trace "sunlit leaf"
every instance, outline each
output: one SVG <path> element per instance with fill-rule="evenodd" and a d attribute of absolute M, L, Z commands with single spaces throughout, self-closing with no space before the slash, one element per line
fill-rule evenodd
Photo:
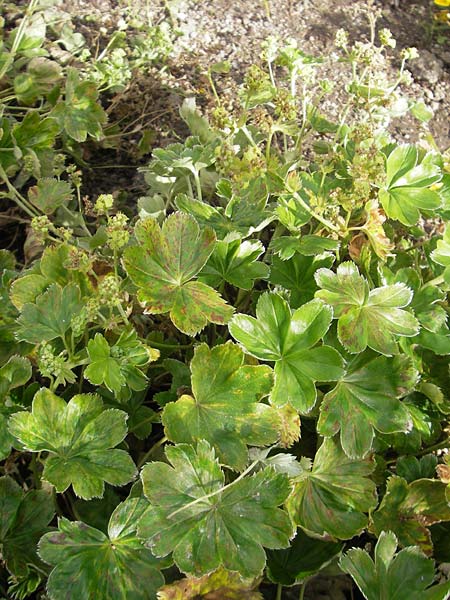
<path fill-rule="evenodd" d="M 328 346 L 315 346 L 326 333 L 330 325 L 332 317 L 331 309 L 318 300 L 312 300 L 292 313 L 288 304 L 282 297 L 274 293 L 265 293 L 259 299 L 256 310 L 256 318 L 242 314 L 234 316 L 229 326 L 230 333 L 242 346 L 246 352 L 260 359 L 275 362 L 275 383 L 270 397 L 275 405 L 282 406 L 289 403 L 300 412 L 307 413 L 313 408 L 316 398 L 315 381 L 330 381 L 338 379 L 343 375 L 343 361 L 337 351 Z"/>
<path fill-rule="evenodd" d="M 192 443 L 204 439 L 214 446 L 221 462 L 239 470 L 244 468 L 248 459 L 247 445 L 268 445 L 278 440 L 281 425 L 281 421 L 275 409 L 258 401 L 261 397 L 269 394 L 273 382 L 271 369 L 267 366 L 252 366 L 244 364 L 244 355 L 239 347 L 231 343 L 210 348 L 205 344 L 197 346 L 191 363 L 192 379 L 192 395 L 183 395 L 176 401 L 166 405 L 162 417 L 166 435 L 170 441 Z"/>
<path fill-rule="evenodd" d="M 353 461 L 346 456 L 335 439 L 326 438 L 316 454 L 312 470 L 301 475 L 295 483 L 293 491 L 287 502 L 288 509 L 295 523 L 306 530 L 322 536 L 329 535 L 338 539 L 349 539 L 361 532 L 367 526 L 368 518 L 365 513 L 374 508 L 377 502 L 376 485 L 369 477 L 375 467 L 371 459 Z"/>
<path fill-rule="evenodd" d="M 128 273 L 139 289 L 138 298 L 145 306 L 146 312 L 151 314 L 170 313 L 170 318 L 178 329 L 190 335 L 195 335 L 209 322 L 225 324 L 232 315 L 233 309 L 227 305 L 217 292 L 203 283 L 192 280 L 199 272 L 213 251 L 215 244 L 215 234 L 209 227 L 201 230 L 193 218 L 183 213 L 174 213 L 163 223 L 162 230 L 154 219 L 147 219 L 136 226 L 136 236 L 140 245 L 125 249 L 124 263 Z"/>

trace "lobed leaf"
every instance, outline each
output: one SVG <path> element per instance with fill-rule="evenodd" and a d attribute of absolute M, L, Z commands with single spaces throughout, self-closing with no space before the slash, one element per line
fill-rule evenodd
<path fill-rule="evenodd" d="M 115 509 L 110 518 L 107 536 L 102 532 L 79 521 L 72 522 L 65 518 L 60 518 L 58 522 L 58 531 L 49 533 L 43 536 L 39 545 L 39 553 L 42 559 L 54 567 L 50 574 L 47 584 L 47 592 L 51 600 L 83 600 L 94 598 L 101 600 L 154 600 L 158 588 L 165 582 L 158 568 L 158 562 L 149 550 L 145 548 L 136 534 L 137 523 L 148 505 L 144 499 L 132 498 L 122 503 Z"/>
<path fill-rule="evenodd" d="M 229 320 L 233 311 L 232 307 L 228 306 L 215 290 L 198 281 L 191 281 L 200 271 L 213 251 L 215 244 L 215 235 L 212 229 L 206 227 L 201 231 L 195 220 L 186 214 L 177 212 L 167 218 L 161 229 L 156 220 L 149 218 L 137 224 L 135 233 L 138 241 L 141 245 L 127 248 L 124 253 L 124 265 L 131 279 L 139 288 L 138 297 L 145 307 L 146 312 L 151 314 L 170 313 L 171 320 L 180 331 L 189 335 L 194 335 L 203 329 L 208 322 L 224 324 Z"/>
<path fill-rule="evenodd" d="M 85 499 L 103 496 L 105 481 L 113 485 L 125 485 L 135 476 L 135 465 L 126 451 L 113 448 L 124 439 L 127 433 L 126 423 L 127 415 L 122 411 L 115 409 L 104 409 L 101 397 L 91 394 L 76 395 L 67 403 L 46 388 L 41 388 L 36 394 L 33 400 L 31 413 L 23 411 L 13 414 L 9 421 L 9 430 L 27 450 L 34 452 L 48 451 L 49 455 L 45 462 L 43 477 L 53 485 L 58 492 L 64 492 L 71 484 L 76 495 Z"/>
<path fill-rule="evenodd" d="M 354 461 L 348 458 L 335 439 L 326 438 L 316 454 L 312 471 L 299 477 L 294 485 L 294 489 L 287 502 L 287 508 L 294 522 L 305 530 L 321 536 L 328 535 L 338 539 L 349 539 L 361 532 L 367 526 L 368 518 L 365 513 L 377 505 L 376 485 L 369 477 L 374 468 L 374 464 L 371 459 Z"/>
<path fill-rule="evenodd" d="M 285 300 L 275 293 L 263 293 L 259 299 L 256 310 L 256 318 L 242 314 L 235 315 L 229 325 L 229 332 L 242 346 L 246 352 L 260 359 L 275 362 L 275 380 L 271 395 L 271 401 L 279 407 L 289 403 L 301 413 L 308 413 L 314 406 L 317 394 L 314 382 L 336 380 L 343 375 L 343 361 L 338 352 L 329 346 L 314 347 L 325 334 L 330 326 L 332 315 L 331 309 L 318 300 L 314 300 L 300 307 L 293 313 Z"/>
<path fill-rule="evenodd" d="M 419 374 L 412 366 L 411 360 L 404 355 L 392 358 L 380 357 L 359 357 L 350 363 L 345 374 L 331 391 L 326 394 L 320 408 L 320 416 L 317 426 L 318 432 L 322 435 L 331 437 L 340 431 L 340 441 L 345 454 L 350 458 L 364 458 L 371 450 L 375 430 L 385 433 L 406 432 L 412 428 L 413 424 L 408 411 L 402 404 L 398 398 L 405 395 L 414 387 Z"/>
<path fill-rule="evenodd" d="M 229 342 L 211 349 L 205 344 L 196 347 L 191 364 L 192 378 L 192 396 L 184 394 L 176 401 L 166 405 L 163 412 L 162 420 L 167 438 L 173 442 L 194 443 L 202 439 L 207 440 L 215 449 L 222 463 L 238 470 L 244 469 L 248 459 L 247 445 L 268 445 L 277 441 L 281 426 L 280 418 L 274 408 L 258 401 L 261 397 L 269 394 L 273 381 L 271 369 L 267 366 L 255 366 L 245 365 L 243 351 L 237 346 Z"/>
<path fill-rule="evenodd" d="M 367 281 L 360 275 L 356 266 L 350 262 L 344 262 L 339 265 L 335 274 L 330 269 L 319 269 L 315 276 L 317 283 L 321 289 L 316 293 L 316 297 L 322 299 L 334 308 L 334 317 L 338 319 L 338 337 L 343 346 L 351 353 L 360 353 L 367 347 L 387 356 L 398 353 L 397 336 L 415 337 L 419 332 L 419 324 L 416 318 L 409 312 L 401 310 L 410 303 L 413 295 L 411 290 L 402 283 L 376 288 L 370 291 Z"/>
<path fill-rule="evenodd" d="M 221 567 L 233 571 L 237 571 L 244 577 L 257 577 L 264 569 L 266 558 L 263 547 L 272 548 L 287 547 L 292 533 L 292 527 L 288 515 L 277 507 L 284 502 L 290 490 L 288 479 L 284 474 L 277 474 L 271 469 L 265 469 L 252 476 L 240 479 L 224 487 L 224 475 L 215 457 L 214 451 L 206 441 L 199 441 L 196 448 L 183 444 L 166 448 L 166 455 L 170 464 L 158 462 L 148 463 L 142 471 L 143 490 L 150 503 L 140 522 L 139 533 L 156 556 L 165 556 L 172 552 L 174 561 L 180 570 L 189 575 L 203 575 Z"/>

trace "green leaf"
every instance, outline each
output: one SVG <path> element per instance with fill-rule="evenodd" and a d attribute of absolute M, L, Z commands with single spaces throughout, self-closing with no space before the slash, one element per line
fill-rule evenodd
<path fill-rule="evenodd" d="M 211 286 L 216 288 L 224 281 L 225 281 L 241 289 L 250 290 L 254 284 L 254 280 L 267 278 L 269 271 L 269 266 L 257 260 L 264 252 L 264 247 L 260 241 L 243 241 L 237 239 L 229 242 L 225 241 L 218 241 L 214 250 L 208 261 L 200 274 L 200 280 Z"/>
<path fill-rule="evenodd" d="M 385 495 L 379 507 L 372 515 L 372 529 L 377 536 L 383 530 L 391 530 L 396 534 L 401 546 L 417 545 L 428 555 L 432 555 L 432 544 L 430 532 L 428 528 L 432 524 L 450 520 L 450 506 L 446 499 L 445 491 L 446 485 L 440 481 L 429 479 L 418 479 L 409 484 L 402 477 L 392 476 L 388 481 Z"/>
<path fill-rule="evenodd" d="M 298 254 L 287 260 L 282 259 L 274 256 L 272 260 L 270 279 L 271 284 L 280 285 L 290 292 L 290 304 L 294 309 L 313 299 L 318 287 L 314 278 L 315 272 L 320 268 L 331 267 L 334 261 L 334 257 L 328 253 L 323 253 L 313 257 Z"/>
<path fill-rule="evenodd" d="M 54 178 L 42 178 L 36 183 L 38 184 L 28 189 L 28 197 L 31 203 L 44 213 L 48 215 L 54 213 L 56 209 L 63 205 L 67 205 L 73 197 L 73 194 L 71 186 L 68 182 L 58 180 Z"/>
<path fill-rule="evenodd" d="M 64 338 L 65 333 L 69 330 L 72 317 L 80 312 L 83 305 L 81 300 L 79 287 L 71 283 L 63 288 L 57 284 L 52 284 L 47 291 L 37 297 L 35 303 L 27 303 L 23 305 L 21 314 L 17 321 L 19 325 L 16 335 L 18 339 L 34 343 L 39 343 L 43 341 L 50 341 L 57 338 Z"/>
<path fill-rule="evenodd" d="M 283 236 L 273 239 L 270 245 L 270 249 L 279 256 L 282 261 L 292 258 L 297 253 L 307 256 L 315 256 L 323 253 L 327 251 L 335 251 L 339 249 L 340 244 L 338 241 L 328 238 L 315 235 L 306 235 L 299 238 L 292 236 Z"/>
<path fill-rule="evenodd" d="M 444 233 L 443 238 L 437 241 L 437 246 L 435 250 L 431 253 L 431 259 L 438 264 L 445 267 L 444 274 L 444 278 L 447 284 L 450 284 L 450 224 L 447 224 Z"/>
<path fill-rule="evenodd" d="M 348 551 L 340 560 L 340 566 L 342 570 L 352 576 L 366 600 L 433 600 L 447 600 L 450 589 L 450 582 L 429 588 L 435 577 L 434 561 L 425 557 L 418 547 L 407 547 L 396 554 L 397 544 L 397 538 L 392 531 L 382 531 L 375 547 L 375 561 L 372 560 L 367 552 L 359 548 L 354 548 Z"/>
<path fill-rule="evenodd" d="M 103 135 L 103 126 L 107 120 L 107 115 L 97 100 L 99 93 L 95 83 L 86 80 L 81 82 L 78 70 L 74 68 L 68 68 L 67 73 L 65 95 L 65 101 L 59 101 L 51 113 L 51 116 L 57 120 L 60 126 L 67 134 L 71 138 L 78 142 L 82 142 L 86 141 L 88 135 L 97 140 L 101 139 Z"/>
<path fill-rule="evenodd" d="M 164 406 L 169 402 L 176 401 L 179 395 L 178 390 L 185 388 L 188 390 L 190 386 L 190 368 L 184 363 L 175 359 L 169 359 L 171 358 L 163 360 L 162 365 L 166 371 L 172 375 L 172 382 L 169 390 L 165 391 L 159 392 L 153 396 L 153 400 L 157 402 L 160 406 Z"/>
<path fill-rule="evenodd" d="M 410 109 L 412 115 L 420 121 L 426 123 L 432 119 L 434 115 L 433 110 L 426 105 L 421 99 L 420 101 L 414 102 Z"/>
<path fill-rule="evenodd" d="M 38 539 L 49 530 L 47 526 L 54 516 L 54 505 L 50 494 L 43 490 L 33 490 L 25 493 L 11 477 L 0 477 L 0 544 L 2 557 L 9 571 L 16 576 L 26 576 L 31 565 L 42 568 L 43 566 L 36 553 Z"/>
<path fill-rule="evenodd" d="M 151 504 L 142 517 L 138 531 L 156 556 L 165 556 L 172 552 L 174 561 L 180 570 L 187 574 L 203 575 L 221 567 L 238 572 L 244 577 L 257 577 L 264 569 L 266 558 L 263 548 L 280 548 L 288 546 L 292 528 L 288 515 L 277 507 L 285 501 L 290 489 L 288 478 L 282 474 L 277 474 L 271 469 L 265 469 L 252 476 L 237 479 L 230 485 L 224 487 L 224 475 L 215 457 L 213 450 L 206 441 L 199 441 L 196 451 L 192 446 L 182 444 L 166 448 L 167 459 L 171 464 L 156 462 L 147 464 L 142 471 L 144 491 Z"/>
<path fill-rule="evenodd" d="M 154 600 L 158 588 L 165 582 L 157 567 L 157 561 L 149 550 L 145 548 L 136 534 L 137 522 L 149 504 L 144 499 L 132 498 L 120 504 L 113 513 L 109 522 L 108 535 L 79 521 L 72 522 L 63 517 L 58 520 L 58 531 L 46 534 L 41 540 L 39 546 L 39 553 L 42 559 L 54 567 L 50 574 L 47 585 L 47 592 L 51 600 L 85 600 L 92 597 L 101 600 Z"/>
<path fill-rule="evenodd" d="M 43 293 L 49 285 L 49 283 L 47 279 L 41 275 L 36 273 L 25 275 L 15 280 L 12 284 L 10 290 L 10 297 L 11 301 L 17 309 L 21 310 L 24 304 L 29 303 L 34 303 L 37 297 Z"/>
<path fill-rule="evenodd" d="M 332 317 L 331 309 L 318 300 L 314 300 L 302 306 L 293 313 L 285 300 L 275 293 L 265 293 L 259 299 L 256 310 L 256 318 L 242 314 L 234 316 L 229 325 L 229 332 L 242 346 L 246 352 L 262 360 L 275 361 L 275 383 L 271 395 L 271 401 L 279 407 L 289 403 L 300 412 L 307 413 L 312 409 L 316 401 L 315 381 L 330 381 L 338 379 L 343 375 L 343 361 L 337 351 L 328 346 L 314 347 L 328 330 Z"/>
<path fill-rule="evenodd" d="M 124 440 L 127 433 L 126 423 L 127 415 L 122 411 L 115 409 L 104 410 L 100 397 L 92 394 L 82 394 L 74 396 L 68 404 L 44 387 L 36 393 L 33 401 L 31 414 L 27 412 L 14 413 L 9 422 L 9 430 L 27 450 L 34 452 L 48 451 L 49 455 L 45 462 L 43 478 L 53 484 L 58 492 L 63 492 L 72 484 L 75 494 L 80 497 L 86 499 L 103 496 L 105 481 L 113 485 L 125 485 L 135 476 L 135 465 L 126 451 L 112 448 Z"/>
<path fill-rule="evenodd" d="M 83 376 L 95 385 L 100 385 L 104 384 L 107 388 L 117 394 L 126 383 L 126 379 L 120 368 L 118 360 L 111 356 L 111 348 L 102 334 L 96 333 L 95 338 L 88 341 L 87 350 L 90 362 L 86 368 Z"/>
<path fill-rule="evenodd" d="M 420 210 L 435 210 L 441 205 L 441 199 L 438 192 L 431 190 L 430 186 L 439 182 L 442 176 L 440 168 L 429 159 L 432 155 L 426 155 L 420 162 L 418 148 L 412 145 L 400 145 L 395 148 L 386 159 L 386 183 L 379 193 L 380 201 L 388 217 L 395 219 L 408 226 L 414 225 L 420 218 Z"/>
<path fill-rule="evenodd" d="M 17 388 L 25 384 L 31 378 L 32 372 L 31 363 L 27 358 L 15 355 L 13 355 L 0 369 L 0 399 L 4 399 L 11 389 Z"/>
<path fill-rule="evenodd" d="M 166 405 L 163 412 L 162 420 L 167 438 L 174 442 L 192 443 L 204 438 L 214 447 L 221 462 L 240 471 L 245 467 L 248 457 L 247 445 L 268 445 L 277 441 L 282 424 L 275 408 L 259 402 L 260 397 L 269 394 L 272 386 L 272 370 L 267 366 L 253 366 L 245 365 L 243 351 L 237 346 L 229 342 L 211 349 L 205 344 L 196 347 L 191 364 L 192 378 L 192 395 L 183 395 L 176 401 Z"/>
<path fill-rule="evenodd" d="M 170 313 L 171 320 L 180 331 L 189 335 L 195 335 L 209 322 L 224 324 L 229 320 L 233 311 L 232 307 L 228 306 L 215 290 L 200 282 L 192 280 L 199 272 L 213 251 L 215 244 L 215 234 L 209 227 L 201 230 L 193 218 L 185 214 L 176 212 L 163 223 L 162 230 L 154 219 L 147 219 L 136 226 L 136 236 L 141 245 L 125 249 L 124 264 L 131 279 L 139 287 L 138 298 L 145 306 L 145 311 L 151 314 Z"/>
<path fill-rule="evenodd" d="M 419 459 L 414 456 L 403 456 L 398 458 L 396 466 L 396 474 L 403 478 L 409 483 L 415 480 L 434 477 L 438 460 L 436 456 L 432 454 L 424 455 Z"/>
<path fill-rule="evenodd" d="M 308 536 L 302 529 L 298 529 L 296 535 L 289 548 L 281 550 L 272 550 L 267 552 L 267 573 L 270 580 L 285 586 L 291 586 L 317 573 L 339 554 L 343 544 L 328 541 L 324 541 Z"/>
<path fill-rule="evenodd" d="M 196 105 L 195 98 L 185 98 L 180 108 L 180 116 L 187 124 L 191 132 L 194 136 L 198 136 L 201 142 L 205 143 L 213 141 L 216 137 L 216 135 L 212 129 L 207 119 L 202 116 Z"/>
<path fill-rule="evenodd" d="M 87 347 L 90 362 L 83 375 L 94 385 L 104 385 L 118 396 L 125 386 L 136 391 L 141 391 L 146 388 L 147 378 L 141 369 L 145 367 L 150 360 L 155 360 L 159 355 L 158 351 L 151 348 L 140 342 L 134 329 L 125 329 L 114 345 L 110 346 L 102 334 L 97 333 L 93 339 L 89 340 Z"/>
<path fill-rule="evenodd" d="M 377 505 L 376 485 L 369 477 L 374 468 L 374 464 L 371 459 L 352 461 L 344 453 L 335 439 L 326 438 L 316 454 L 312 471 L 299 477 L 295 483 L 293 491 L 287 502 L 287 507 L 295 523 L 306 530 L 321 536 L 328 535 L 338 539 L 349 539 L 363 531 L 367 525 L 368 519 L 365 513 Z"/>
<path fill-rule="evenodd" d="M 419 331 L 419 323 L 412 314 L 402 309 L 410 303 L 413 295 L 411 290 L 402 283 L 376 288 L 370 291 L 367 281 L 360 275 L 356 266 L 350 262 L 344 262 L 339 265 L 335 274 L 330 269 L 319 269 L 315 275 L 318 286 L 323 289 L 316 292 L 316 297 L 320 298 L 332 306 L 334 310 L 334 318 L 338 318 L 338 334 L 339 340 L 350 353 L 360 353 L 368 346 L 377 352 L 389 356 L 398 353 L 396 336 L 414 337 Z"/>
<path fill-rule="evenodd" d="M 381 357 L 359 357 L 349 364 L 346 373 L 332 390 L 326 394 L 320 408 L 320 417 L 316 428 L 321 435 L 331 437 L 340 431 L 340 438 L 343 450 L 349 458 L 362 458 L 370 452 L 374 435 L 374 429 L 384 433 L 406 432 L 412 428 L 412 422 L 408 411 L 398 399 L 409 391 L 417 381 L 418 373 L 412 368 L 411 361 L 404 355 L 392 358 Z"/>
<path fill-rule="evenodd" d="M 257 204 L 253 204 L 244 199 L 237 198 L 232 196 L 224 198 L 229 201 L 226 208 L 212 206 L 208 204 L 189 197 L 185 194 L 178 194 L 176 198 L 176 205 L 179 210 L 191 215 L 195 218 L 200 225 L 205 226 L 212 227 L 219 239 L 223 239 L 230 235 L 236 235 L 236 233 L 241 237 L 246 237 L 256 232 L 260 231 L 271 222 L 275 218 L 264 207 Z M 225 181 L 227 185 L 229 182 L 225 180 L 221 180 L 217 186 Z"/>

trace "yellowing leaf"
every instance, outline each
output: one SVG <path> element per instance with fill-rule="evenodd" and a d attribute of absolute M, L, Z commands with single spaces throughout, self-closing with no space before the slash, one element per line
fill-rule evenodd
<path fill-rule="evenodd" d="M 203 438 L 214 446 L 221 462 L 239 470 L 245 467 L 248 457 L 247 445 L 268 445 L 277 441 L 282 424 L 275 408 L 258 401 L 263 396 L 269 394 L 273 383 L 272 370 L 267 366 L 254 366 L 244 365 L 244 356 L 242 350 L 236 345 L 228 343 L 209 349 L 206 343 L 196 347 L 191 365 L 192 377 L 192 395 L 183 395 L 175 402 L 170 403 L 165 406 L 162 419 L 168 439 L 175 442 L 193 443 Z"/>
<path fill-rule="evenodd" d="M 189 335 L 194 335 L 203 329 L 208 322 L 226 324 L 233 312 L 233 308 L 227 305 L 216 291 L 203 283 L 192 280 L 201 270 L 214 248 L 216 239 L 213 230 L 207 227 L 201 230 L 193 218 L 185 214 L 177 212 L 171 215 L 164 223 L 161 230 L 156 220 L 149 218 L 136 225 L 136 236 L 140 245 L 125 249 L 124 255 L 124 265 L 131 279 L 139 288 L 138 297 L 145 307 L 146 312 L 152 314 L 170 313 L 171 320 L 180 331 Z"/>

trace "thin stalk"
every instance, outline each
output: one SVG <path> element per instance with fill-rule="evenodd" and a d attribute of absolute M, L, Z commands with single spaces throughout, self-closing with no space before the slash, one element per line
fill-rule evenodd
<path fill-rule="evenodd" d="M 145 343 L 149 345 L 158 349 L 166 350 L 177 349 L 187 349 L 192 347 L 192 344 L 171 344 L 160 342 L 158 342 L 154 340 L 143 340 Z"/>
<path fill-rule="evenodd" d="M 306 587 L 308 580 L 309 579 L 305 579 L 302 583 L 300 588 L 299 599 L 300 600 L 304 600 L 304 598 Z"/>
<path fill-rule="evenodd" d="M 440 283 L 444 283 L 444 278 L 443 274 L 442 274 L 425 283 L 422 289 L 431 286 L 436 286 L 442 284 Z"/>
<path fill-rule="evenodd" d="M 210 69 L 208 69 L 207 72 L 207 78 L 209 82 L 212 91 L 215 99 L 217 102 L 220 107 L 222 105 L 221 100 L 219 96 L 214 82 L 212 76 Z"/>
<path fill-rule="evenodd" d="M 200 179 L 199 174 L 196 170 L 194 173 L 194 178 L 196 186 L 197 195 L 197 199 L 200 201 L 202 201 L 202 191 Z"/>
<path fill-rule="evenodd" d="M 0 70 L 0 82 L 7 72 L 13 62 L 22 41 L 28 22 L 29 18 L 32 14 L 37 4 L 38 0 L 31 0 L 27 8 L 24 16 L 19 26 L 12 46 L 7 58 L 5 62 Z"/>
<path fill-rule="evenodd" d="M 236 479 L 229 484 L 211 493 L 198 498 L 191 502 L 177 509 L 168 515 L 167 519 L 171 519 L 176 515 L 193 506 L 210 498 L 222 493 L 225 490 L 235 485 L 254 469 L 254 468 L 259 462 L 259 458 L 250 464 L 248 468 L 243 471 Z"/>
<path fill-rule="evenodd" d="M 335 225 L 320 215 L 316 214 L 311 208 L 311 207 L 306 204 L 297 192 L 293 192 L 293 196 L 300 205 L 314 218 L 324 225 L 328 229 L 336 233 L 340 233 L 340 229 Z"/>
<path fill-rule="evenodd" d="M 276 596 L 276 600 L 282 600 L 282 595 L 283 585 L 279 583 L 277 586 Z"/>
<path fill-rule="evenodd" d="M 147 461 L 150 456 L 159 448 L 166 442 L 168 441 L 167 437 L 164 436 L 149 449 L 138 462 L 137 465 L 137 469 L 140 469 Z"/>
<path fill-rule="evenodd" d="M 39 212 L 24 198 L 12 184 L 9 179 L 4 169 L 0 165 L 0 177 L 3 177 L 4 182 L 13 198 L 11 198 L 15 203 L 31 217 L 39 216 Z"/>

